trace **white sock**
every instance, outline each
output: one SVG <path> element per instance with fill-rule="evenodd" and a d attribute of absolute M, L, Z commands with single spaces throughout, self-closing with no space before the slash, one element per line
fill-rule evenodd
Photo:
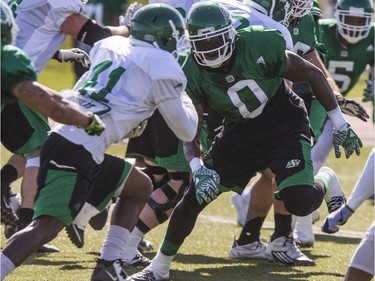
<path fill-rule="evenodd" d="M 169 272 L 174 255 L 173 256 L 169 256 L 165 255 L 159 250 L 158 251 L 152 262 L 150 266 L 151 267 L 156 278 L 157 279 L 169 279 Z"/>
<path fill-rule="evenodd" d="M 367 199 L 374 194 L 374 159 L 375 149 L 372 150 L 367 160 L 363 170 L 360 177 L 357 182 L 347 201 L 347 205 L 353 210 L 355 210 Z"/>
<path fill-rule="evenodd" d="M 310 230 L 310 228 L 312 233 L 312 215 L 310 214 L 306 216 L 296 216 L 295 229 L 303 231 Z"/>
<path fill-rule="evenodd" d="M 122 250 L 124 247 L 127 240 L 130 235 L 130 231 L 127 229 L 123 227 L 115 225 L 110 225 L 109 229 L 105 238 L 101 252 L 100 258 L 106 260 L 112 261 L 113 260 L 120 259 L 121 257 Z"/>
<path fill-rule="evenodd" d="M 86 226 L 91 218 L 92 217 L 99 213 L 99 209 L 98 211 L 94 206 L 89 203 L 86 202 L 78 214 L 75 218 L 73 222 L 74 224 L 78 225 L 81 229 L 85 229 Z"/>
<path fill-rule="evenodd" d="M 250 201 L 251 193 L 251 191 L 253 187 L 254 183 L 252 183 L 246 187 L 243 191 L 241 195 L 241 197 L 245 205 L 248 206 Z"/>
<path fill-rule="evenodd" d="M 122 258 L 128 261 L 130 261 L 138 254 L 138 250 L 137 247 L 139 243 L 142 239 L 143 238 L 143 234 L 136 226 L 131 233 L 123 249 L 122 256 Z"/>
<path fill-rule="evenodd" d="M 1 280 L 5 280 L 4 279 L 9 273 L 15 269 L 15 266 L 11 260 L 6 256 L 2 253 L 0 254 L 1 268 Z"/>

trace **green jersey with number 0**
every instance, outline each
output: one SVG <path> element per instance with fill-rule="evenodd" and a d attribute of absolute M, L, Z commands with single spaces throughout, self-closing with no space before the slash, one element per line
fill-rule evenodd
<path fill-rule="evenodd" d="M 285 71 L 286 64 L 285 55 L 285 42 L 281 33 L 275 30 L 267 30 L 260 26 L 256 26 L 242 29 L 238 31 L 238 35 L 236 39 L 234 60 L 229 73 L 222 73 L 212 69 L 198 66 L 191 54 L 183 69 L 187 77 L 188 83 L 186 90 L 188 94 L 192 99 L 194 104 L 201 104 L 209 106 L 210 108 L 229 120 L 236 122 L 242 122 L 259 116 L 268 102 L 277 92 L 283 81 L 282 75 Z"/>

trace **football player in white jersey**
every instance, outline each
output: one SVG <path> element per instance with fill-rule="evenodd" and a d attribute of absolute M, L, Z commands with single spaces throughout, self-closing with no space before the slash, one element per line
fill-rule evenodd
<path fill-rule="evenodd" d="M 151 116 L 156 107 L 176 136 L 185 141 L 191 141 L 196 134 L 198 117 L 190 99 L 184 92 L 187 83 L 186 78 L 175 57 L 180 54 L 179 46 L 185 35 L 185 27 L 183 19 L 176 9 L 166 5 L 147 5 L 139 10 L 132 19 L 130 38 L 115 36 L 97 42 L 91 51 L 92 63 L 89 71 L 78 92 L 72 91 L 65 92 L 64 97 L 71 100 L 84 98 L 97 109 L 107 129 L 99 136 L 86 137 L 81 130 L 73 126 L 57 125 L 53 130 L 42 147 L 41 156 L 41 168 L 38 175 L 39 190 L 35 203 L 34 221 L 25 230 L 13 235 L 4 248 L 1 257 L 1 279 L 5 278 L 15 267 L 19 266 L 41 245 L 53 239 L 65 227 L 71 224 L 73 220 L 91 194 L 95 193 L 102 209 L 110 202 L 112 197 L 120 194 L 113 213 L 110 227 L 102 249 L 100 258 L 91 280 L 114 280 L 126 280 L 126 274 L 122 268 L 121 254 L 122 246 L 133 227 L 139 214 L 150 195 L 151 183 L 147 176 L 122 159 L 105 154 L 108 147 L 124 138 L 143 121 Z"/>
<path fill-rule="evenodd" d="M 66 60 L 69 58 L 64 58 L 64 54 L 57 52 L 68 34 L 79 40 L 91 46 L 97 41 L 112 35 L 119 35 L 128 36 L 128 28 L 124 26 L 112 27 L 114 26 L 101 26 L 87 16 L 81 13 L 84 6 L 88 0 L 23 0 L 18 6 L 16 10 L 17 15 L 16 22 L 22 32 L 19 32 L 16 38 L 16 45 L 22 49 L 32 57 L 35 68 L 38 73 L 43 70 L 48 63 L 50 59 L 54 57 L 61 60 Z"/>
<path fill-rule="evenodd" d="M 52 0 L 22 0 L 17 3 L 12 1 L 13 6 L 17 15 L 16 20 L 19 30 L 15 39 L 16 46 L 22 49 L 31 57 L 33 65 L 38 75 L 43 69 L 52 57 L 60 61 L 73 61 L 75 60 L 87 65 L 89 61 L 87 54 L 77 49 L 67 50 L 58 50 L 68 34 L 78 39 L 91 45 L 98 40 L 113 35 L 128 35 L 128 28 L 124 26 L 114 27 L 109 27 L 101 26 L 81 13 L 81 11 L 87 1 L 75 0 L 60 1 Z M 25 154 L 27 160 L 21 187 L 22 203 L 17 213 L 20 219 L 17 228 L 21 229 L 31 222 L 34 204 L 34 199 L 36 192 L 36 177 L 39 167 L 39 146 Z M 33 131 L 38 131 L 35 133 L 43 142 L 50 128 L 47 123 L 43 130 L 38 126 L 31 124 L 35 121 L 28 118 L 24 118 L 18 122 L 26 128 Z M 16 118 L 21 119 L 14 113 L 19 111 L 10 108 L 7 113 L 2 119 L 6 123 L 8 119 L 13 120 Z M 11 140 L 24 137 L 12 132 L 8 134 L 3 134 L 4 138 L 11 136 Z M 19 105 L 15 104 L 8 106 L 15 107 Z M 21 168 L 14 166 L 18 170 L 22 170 Z M 25 138 L 24 142 L 29 141 Z"/>

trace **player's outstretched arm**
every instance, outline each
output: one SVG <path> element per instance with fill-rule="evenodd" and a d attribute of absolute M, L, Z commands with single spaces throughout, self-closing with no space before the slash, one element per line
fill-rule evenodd
<path fill-rule="evenodd" d="M 16 97 L 34 110 L 58 122 L 70 125 L 76 125 L 85 129 L 89 127 L 91 134 L 99 134 L 103 131 L 105 126 L 97 116 L 94 116 L 80 110 L 70 103 L 62 99 L 62 98 L 56 91 L 36 82 L 28 80 L 24 80 L 17 84 L 13 89 L 13 93 Z"/>

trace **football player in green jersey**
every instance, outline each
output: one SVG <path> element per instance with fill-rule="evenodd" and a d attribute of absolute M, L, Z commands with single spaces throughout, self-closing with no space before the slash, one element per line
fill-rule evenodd
<path fill-rule="evenodd" d="M 320 33 L 321 38 L 327 50 L 325 57 L 325 63 L 326 67 L 340 89 L 342 95 L 345 96 L 353 87 L 358 81 L 362 73 L 369 67 L 370 69 L 370 81 L 368 85 L 373 84 L 374 53 L 374 35 L 375 25 L 373 21 L 373 2 L 370 0 L 353 1 L 349 0 L 341 0 L 337 2 L 334 19 L 324 19 L 319 21 Z M 314 164 L 322 165 L 325 161 L 332 148 L 332 122 L 328 119 L 320 123 L 321 135 L 314 146 L 312 155 Z M 370 87 L 369 92 L 373 92 Z"/>
<path fill-rule="evenodd" d="M 192 7 L 187 18 L 187 26 L 191 47 L 191 52 L 183 69 L 188 79 L 187 92 L 192 99 L 201 121 L 205 107 L 209 107 L 226 118 L 222 130 L 203 159 L 201 159 L 199 132 L 193 142 L 185 143 L 185 154 L 189 162 L 193 175 L 192 184 L 172 213 L 165 238 L 156 256 L 148 267 L 130 277 L 134 280 L 169 280 L 169 270 L 173 259 L 186 237 L 191 233 L 199 213 L 222 192 L 233 191 L 240 193 L 257 171 L 268 169 L 274 173 L 279 189 L 275 194 L 276 199 L 283 201 L 288 212 L 298 215 L 307 215 L 319 207 L 323 199 L 329 202 L 337 193 L 342 192 L 334 172 L 330 169 L 325 169 L 314 178 L 310 150 L 310 127 L 305 108 L 300 98 L 294 94 L 286 84 L 284 78 L 296 82 L 306 81 L 310 84 L 314 93 L 327 111 L 334 124 L 334 144 L 336 148 L 337 157 L 341 157 L 340 146 L 344 148 L 346 157 L 350 157 L 353 152 L 360 153 L 361 142 L 344 118 L 325 76 L 318 68 L 292 52 L 286 51 L 284 38 L 278 31 L 265 29 L 257 26 L 234 30 L 229 12 L 221 5 L 212 1 L 201 1 Z"/>
<path fill-rule="evenodd" d="M 272 184 L 276 183 L 263 172 L 259 180 L 252 184 L 240 195 L 233 195 L 232 200 L 236 208 L 239 215 L 243 220 L 241 223 L 244 227 L 238 240 L 234 242 L 230 253 L 230 257 L 235 258 L 263 258 L 265 248 L 259 240 L 261 226 L 272 204 L 272 200 L 268 198 L 272 196 Z M 292 37 L 295 52 L 321 69 L 327 78 L 335 95 L 341 100 L 342 97 L 334 81 L 330 76 L 319 56 L 317 49 L 317 40 L 315 34 L 315 25 L 314 18 L 309 12 L 313 4 L 313 0 L 294 0 L 292 3 L 293 13 L 291 18 L 288 22 L 288 28 Z M 267 258 L 272 260 L 277 259 L 280 255 L 270 256 L 273 252 L 281 252 L 289 258 L 281 257 L 278 262 L 289 264 L 314 264 L 314 262 L 303 255 L 293 243 L 281 243 L 281 241 L 288 241 L 288 237 L 292 236 L 292 216 L 286 211 L 282 201 L 274 200 L 274 211 L 275 229 L 268 247 L 267 254 Z M 311 114 L 317 119 L 316 113 L 310 110 L 310 105 L 321 106 L 316 99 L 311 102 L 312 92 L 310 86 L 306 83 L 294 83 L 293 89 L 295 93 L 304 99 L 311 119 Z M 314 236 L 312 230 L 312 225 L 310 221 L 302 233 L 294 230 L 294 237 L 297 243 L 304 246 L 312 246 L 314 242 Z M 352 112 L 347 112 L 363 120 L 368 117 L 362 106 L 354 101 L 346 99 L 341 108 L 343 110 L 349 106 L 356 110 Z M 304 226 L 304 220 L 298 219 L 296 225 L 300 227 Z M 249 1 L 249 3 L 255 2 L 264 5 L 260 0 Z M 341 195 L 341 202 L 345 201 L 344 193 Z M 312 220 L 310 215 L 305 220 Z M 284 245 L 281 249 L 277 245 Z M 317 172 L 318 171 L 314 171 L 314 176 Z"/>

